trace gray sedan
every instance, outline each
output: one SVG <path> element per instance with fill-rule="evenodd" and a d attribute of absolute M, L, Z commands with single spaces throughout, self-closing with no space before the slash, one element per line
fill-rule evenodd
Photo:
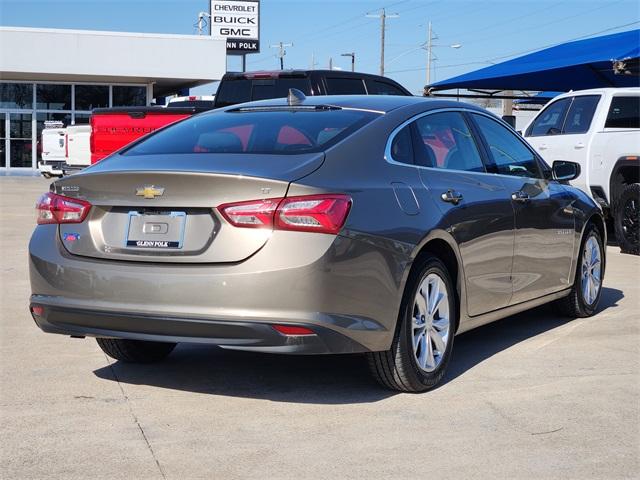
<path fill-rule="evenodd" d="M 102 350 L 119 361 L 148 362 L 166 358 L 178 342 L 211 343 L 227 349 L 296 354 L 366 353 L 374 376 L 387 388 L 411 392 L 425 391 L 441 382 L 452 354 L 455 334 L 551 301 L 570 317 L 592 316 L 598 306 L 604 276 L 606 231 L 601 211 L 588 196 L 566 183 L 579 174 L 579 165 L 558 160 L 551 168 L 508 125 L 480 108 L 461 103 L 409 97 L 342 96 L 306 98 L 292 91 L 289 98 L 244 104 L 197 115 L 151 134 L 78 174 L 54 182 L 37 204 L 38 222 L 30 243 L 31 314 L 42 331 L 96 339 Z"/>

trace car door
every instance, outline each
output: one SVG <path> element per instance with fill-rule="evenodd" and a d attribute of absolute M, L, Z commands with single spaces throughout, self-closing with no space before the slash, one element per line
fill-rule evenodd
<path fill-rule="evenodd" d="M 489 169 L 507 186 L 515 213 L 515 240 L 512 275 L 513 289 L 511 304 L 521 303 L 569 287 L 574 248 L 575 226 L 572 204 L 573 199 L 563 185 L 551 179 L 548 167 L 538 160 L 533 150 L 513 131 L 494 118 L 484 114 L 474 113 L 471 116 L 483 140 L 490 162 Z"/>
<path fill-rule="evenodd" d="M 509 304 L 512 293 L 511 277 L 514 240 L 514 215 L 508 191 L 499 178 L 486 172 L 480 147 L 476 143 L 464 115 L 458 111 L 442 111 L 425 115 L 414 122 L 414 147 L 416 164 L 420 167 L 421 179 L 430 192 L 442 215 L 444 224 L 458 245 L 463 265 L 468 315 L 474 316 L 502 308 Z"/>
<path fill-rule="evenodd" d="M 533 122 L 527 129 L 524 135 L 529 143 L 540 155 L 544 159 L 550 164 L 556 160 L 567 160 L 563 157 L 565 140 L 561 135 L 567 112 L 571 104 L 572 98 L 563 98 L 552 102 L 541 111 Z"/>

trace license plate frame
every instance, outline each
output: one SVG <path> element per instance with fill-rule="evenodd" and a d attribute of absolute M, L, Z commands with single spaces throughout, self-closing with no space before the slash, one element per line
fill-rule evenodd
<path fill-rule="evenodd" d="M 172 211 L 152 213 L 133 211 L 128 211 L 127 229 L 124 240 L 124 246 L 127 248 L 150 249 L 173 250 L 178 250 L 183 248 L 186 219 L 186 212 L 182 211 Z"/>

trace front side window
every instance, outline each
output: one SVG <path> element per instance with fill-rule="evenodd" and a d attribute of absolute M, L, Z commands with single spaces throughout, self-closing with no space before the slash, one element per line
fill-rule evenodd
<path fill-rule="evenodd" d="M 259 110 L 249 109 L 240 109 L 194 116 L 149 136 L 126 150 L 125 155 L 186 154 L 192 153 L 267 154 L 291 154 L 321 151 L 343 139 L 375 118 L 380 114 L 368 112 L 347 110 L 320 110 L 300 108 L 268 108 Z"/>
<path fill-rule="evenodd" d="M 473 114 L 474 119 L 489 148 L 490 158 L 498 174 L 534 178 L 543 178 L 542 172 L 533 152 L 512 132 L 498 122 L 483 115 Z"/>
<path fill-rule="evenodd" d="M 545 108 L 537 118 L 527 132 L 526 136 L 539 136 L 556 135 L 561 133 L 566 113 L 571 101 L 568 97 L 554 102 Z"/>
<path fill-rule="evenodd" d="M 640 128 L 640 96 L 615 96 L 612 100 L 607 117 L 605 128 L 632 129 L 636 129 Z"/>
<path fill-rule="evenodd" d="M 563 134 L 572 134 L 585 133 L 589 130 L 593 116 L 600 98 L 600 95 L 591 95 L 589 96 L 579 96 L 574 98 L 567 115 L 564 123 Z"/>
<path fill-rule="evenodd" d="M 453 170 L 484 172 L 485 170 L 479 151 L 463 116 L 458 112 L 444 112 L 428 115 L 420 118 L 415 122 L 418 134 L 418 140 L 416 148 L 416 163 L 425 166 Z"/>
<path fill-rule="evenodd" d="M 333 78 L 329 77 L 326 78 L 327 90 L 327 95 L 340 95 L 361 94 L 365 94 L 367 93 L 365 89 L 363 80 L 358 78 Z"/>

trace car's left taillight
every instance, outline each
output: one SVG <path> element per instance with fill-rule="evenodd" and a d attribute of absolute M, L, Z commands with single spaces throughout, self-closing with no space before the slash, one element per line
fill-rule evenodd
<path fill-rule="evenodd" d="M 80 223 L 85 219 L 91 207 L 90 203 L 86 201 L 67 197 L 50 192 L 41 196 L 36 204 L 37 220 L 37 224 L 51 224 Z"/>

